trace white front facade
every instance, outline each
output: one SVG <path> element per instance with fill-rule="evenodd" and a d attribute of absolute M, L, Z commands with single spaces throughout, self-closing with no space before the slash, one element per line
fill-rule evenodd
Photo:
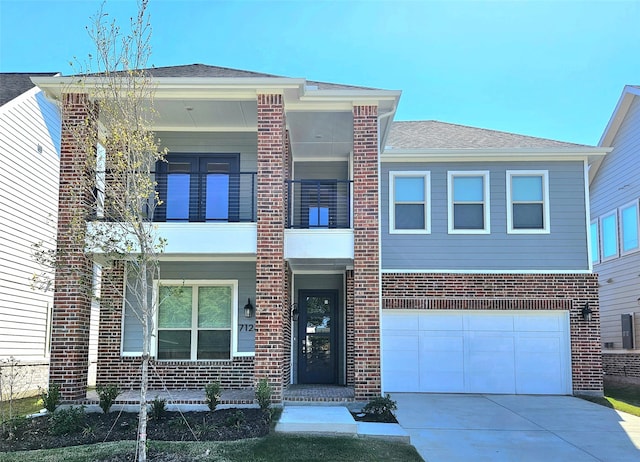
<path fill-rule="evenodd" d="M 507 394 L 572 394 L 569 328 L 569 317 L 567 311 L 445 311 L 385 310 L 382 315 L 382 374 L 384 392 L 496 393 Z"/>

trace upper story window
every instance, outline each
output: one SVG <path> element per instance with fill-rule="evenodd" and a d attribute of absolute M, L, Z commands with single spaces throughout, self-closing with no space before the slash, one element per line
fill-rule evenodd
<path fill-rule="evenodd" d="M 620 208 L 620 219 L 621 223 L 620 228 L 620 234 L 621 253 L 627 253 L 639 249 L 639 233 L 638 227 L 639 223 L 638 202 L 634 200 L 634 202 Z"/>
<path fill-rule="evenodd" d="M 614 211 L 609 214 L 602 217 L 600 221 L 600 225 L 602 245 L 602 260 L 613 258 L 618 256 L 618 240 L 617 217 L 616 211 Z"/>
<path fill-rule="evenodd" d="M 489 171 L 454 171 L 448 173 L 448 233 L 481 234 L 490 234 L 489 211 L 490 207 L 489 198 Z"/>
<path fill-rule="evenodd" d="M 425 171 L 391 171 L 389 175 L 390 192 L 389 197 L 389 233 L 422 234 L 430 233 L 430 173 Z"/>
<path fill-rule="evenodd" d="M 512 234 L 521 233 L 550 233 L 548 178 L 548 171 L 506 171 L 507 197 L 507 232 Z"/>
<path fill-rule="evenodd" d="M 240 199 L 241 177 L 239 173 L 239 154 L 217 154 L 197 155 L 168 155 L 165 162 L 157 162 L 157 176 L 158 190 L 162 204 L 158 206 L 154 221 L 227 222 L 240 221 Z"/>
<path fill-rule="evenodd" d="M 596 263 L 600 261 L 599 248 L 599 229 L 597 220 L 590 223 L 590 237 L 591 259 L 592 263 Z"/>
<path fill-rule="evenodd" d="M 157 348 L 156 352 L 158 360 L 229 360 L 234 352 L 235 334 L 233 330 L 237 300 L 237 281 L 185 281 L 184 285 L 179 281 L 167 281 L 159 286 L 158 295 L 159 299 L 157 319 Z"/>

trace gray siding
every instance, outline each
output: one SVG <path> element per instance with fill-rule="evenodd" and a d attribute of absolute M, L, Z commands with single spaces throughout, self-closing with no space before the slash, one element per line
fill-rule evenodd
<path fill-rule="evenodd" d="M 247 319 L 244 315 L 244 307 L 249 297 L 255 308 L 256 281 L 255 262 L 161 262 L 161 279 L 208 280 L 238 280 L 238 324 L 244 324 L 255 325 L 255 316 Z M 128 352 L 140 352 L 142 344 L 142 326 L 130 310 L 125 308 L 123 340 L 123 351 Z M 238 333 L 238 352 L 253 352 L 255 343 L 255 333 L 251 327 Z M 127 294 L 127 299 L 132 300 L 131 295 Z"/>
<path fill-rule="evenodd" d="M 168 149 L 169 153 L 240 153 L 240 168 L 241 172 L 253 172 L 257 171 L 257 133 L 253 132 L 225 133 L 227 132 L 158 132 L 157 135 L 160 140 L 161 147 Z"/>
<path fill-rule="evenodd" d="M 402 270 L 437 270 L 514 271 L 565 271 L 588 270 L 586 217 L 585 204 L 584 163 L 577 161 L 560 161 L 556 162 L 530 162 L 508 163 L 501 162 L 471 163 L 383 163 L 381 171 L 381 212 L 382 268 Z M 550 222 L 550 234 L 507 234 L 506 207 L 506 170 L 549 170 Z M 490 216 L 491 234 L 483 235 L 448 234 L 447 217 L 447 171 L 490 171 Z M 431 171 L 431 235 L 389 234 L 389 171 Z"/>
<path fill-rule="evenodd" d="M 590 186 L 590 194 L 591 216 L 594 220 L 640 198 L 640 163 L 638 159 L 640 152 L 640 98 L 635 97 L 611 145 L 614 149 L 603 160 L 600 168 Z M 621 314 L 635 313 L 635 348 L 640 350 L 640 304 L 638 300 L 640 296 L 640 252 L 637 251 L 594 265 L 594 271 L 599 274 L 600 290 L 601 328 L 602 342 L 614 342 L 614 348 L 622 348 Z"/>
<path fill-rule="evenodd" d="M 294 162 L 294 179 L 298 180 L 305 179 L 328 179 L 347 180 L 349 179 L 348 166 L 348 162 Z"/>

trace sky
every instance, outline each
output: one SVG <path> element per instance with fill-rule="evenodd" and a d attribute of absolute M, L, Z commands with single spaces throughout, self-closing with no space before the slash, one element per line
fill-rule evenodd
<path fill-rule="evenodd" d="M 288 1 L 210 0 L 150 0 L 152 54 L 149 64 L 155 67 L 199 63 L 291 77 L 403 91 L 395 120 L 435 120 L 591 145 L 597 144 L 616 105 L 625 84 L 640 84 L 640 0 L 608 1 L 565 0 L 475 1 L 292 0 Z M 0 72 L 74 72 L 68 62 L 88 56 L 96 48 L 85 30 L 103 0 L 0 0 Z M 107 0 L 105 9 L 124 29 L 137 10 L 135 0 Z"/>

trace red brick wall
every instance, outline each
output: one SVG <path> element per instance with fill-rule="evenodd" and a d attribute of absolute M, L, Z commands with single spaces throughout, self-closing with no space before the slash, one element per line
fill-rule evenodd
<path fill-rule="evenodd" d="M 98 348 L 97 385 L 118 384 L 121 389 L 135 389 L 140 387 L 141 357 L 120 357 L 124 283 L 123 262 L 115 262 L 113 266 L 103 270 L 102 296 L 100 310 L 100 324 Z M 208 383 L 217 381 L 226 389 L 237 389 L 253 387 L 253 375 L 254 361 L 252 357 L 239 357 L 228 361 L 158 361 L 151 363 L 149 385 L 151 389 L 161 389 L 165 387 L 169 389 L 195 389 L 202 388 Z"/>
<path fill-rule="evenodd" d="M 597 275 L 588 274 L 406 274 L 382 274 L 383 309 L 436 309 L 557 310 L 569 310 L 571 347 L 572 377 L 574 392 L 603 393 L 602 359 L 600 340 L 600 323 Z M 581 311 L 587 301 L 593 311 L 592 320 L 588 322 L 582 319 Z"/>
<path fill-rule="evenodd" d="M 346 273 L 346 279 L 345 283 L 346 287 L 346 384 L 349 386 L 355 386 L 355 348 L 354 325 L 354 310 L 353 287 L 353 271 L 349 269 Z"/>
<path fill-rule="evenodd" d="M 380 366 L 380 342 L 379 301 L 380 287 L 379 262 L 378 163 L 378 115 L 376 106 L 354 106 L 353 111 L 353 180 L 354 242 L 353 300 L 354 320 L 353 326 L 354 344 L 354 377 L 355 399 L 364 400 L 381 394 Z"/>
<path fill-rule="evenodd" d="M 607 376 L 632 377 L 640 379 L 640 353 L 604 353 L 603 355 L 603 365 L 604 371 Z"/>
<path fill-rule="evenodd" d="M 62 121 L 58 218 L 57 263 L 52 324 L 49 383 L 61 385 L 61 400 L 66 402 L 84 398 L 86 394 L 90 321 L 92 262 L 83 252 L 85 235 L 84 228 L 91 201 L 90 186 L 87 182 L 91 180 L 87 173 L 87 157 L 89 150 L 84 138 L 96 139 L 96 124 L 86 123 L 97 110 L 85 94 L 63 94 L 62 99 Z"/>
<path fill-rule="evenodd" d="M 272 400 L 280 403 L 282 396 L 286 356 L 285 352 L 291 347 L 285 344 L 284 328 L 290 321 L 285 290 L 284 236 L 285 214 L 286 145 L 284 103 L 282 94 L 258 94 L 257 207 L 258 211 L 257 224 L 256 292 L 255 374 L 255 381 L 266 378 L 273 390 Z"/>

